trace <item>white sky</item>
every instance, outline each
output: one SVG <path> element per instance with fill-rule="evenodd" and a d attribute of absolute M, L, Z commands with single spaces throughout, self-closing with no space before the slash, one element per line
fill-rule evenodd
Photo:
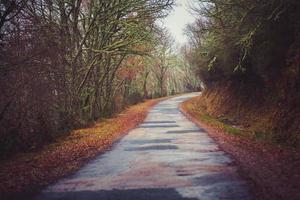
<path fill-rule="evenodd" d="M 185 44 L 183 43 L 187 42 L 187 38 L 184 33 L 184 28 L 185 28 L 187 24 L 192 23 L 195 19 L 190 12 L 189 9 L 191 5 L 195 4 L 195 0 L 176 0 L 176 5 L 168 16 L 164 19 L 163 20 L 164 25 L 169 31 L 172 35 L 177 43 L 180 45 Z"/>

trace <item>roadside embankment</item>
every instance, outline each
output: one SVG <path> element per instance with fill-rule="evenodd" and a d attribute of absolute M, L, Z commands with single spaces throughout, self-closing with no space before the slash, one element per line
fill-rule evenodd
<path fill-rule="evenodd" d="M 251 130 L 244 127 L 231 121 L 226 121 L 226 116 L 216 117 L 208 113 L 205 107 L 203 96 L 199 96 L 189 100 L 180 105 L 180 109 L 187 117 L 195 123 L 206 129 L 210 136 L 212 136 L 222 149 L 233 157 L 238 164 L 240 173 L 243 177 L 249 181 L 255 196 L 255 199 L 263 200 L 264 199 L 287 199 L 292 200 L 300 199 L 300 188 L 299 184 L 300 180 L 300 154 L 299 149 L 286 146 L 282 146 L 263 140 L 253 137 Z"/>

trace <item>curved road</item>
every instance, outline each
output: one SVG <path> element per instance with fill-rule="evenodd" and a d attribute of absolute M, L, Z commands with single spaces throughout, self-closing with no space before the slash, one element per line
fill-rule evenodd
<path fill-rule="evenodd" d="M 251 199 L 246 183 L 237 174 L 236 169 L 231 158 L 218 148 L 217 144 L 210 138 L 204 130 L 198 127 L 186 118 L 178 109 L 178 105 L 182 102 L 194 96 L 199 95 L 199 93 L 190 93 L 163 101 L 152 108 L 144 122 L 122 139 L 110 150 L 86 165 L 82 169 L 72 176 L 62 180 L 41 192 L 35 199 L 90 200 L 194 200 L 199 199 L 203 200 L 226 199 Z"/>

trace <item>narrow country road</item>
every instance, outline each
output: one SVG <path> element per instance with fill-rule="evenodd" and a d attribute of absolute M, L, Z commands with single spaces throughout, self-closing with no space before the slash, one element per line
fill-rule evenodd
<path fill-rule="evenodd" d="M 38 200 L 42 199 L 87 200 L 184 200 L 194 200 L 199 199 L 203 200 L 226 199 L 251 199 L 246 183 L 237 174 L 236 169 L 231 158 L 218 148 L 217 144 L 208 136 L 203 129 L 199 128 L 187 119 L 178 109 L 178 105 L 182 102 L 194 96 L 199 95 L 199 93 L 190 93 L 163 101 L 152 108 L 144 122 L 138 127 L 133 130 L 116 144 L 107 152 L 88 164 L 75 174 L 50 186 L 34 198 Z"/>

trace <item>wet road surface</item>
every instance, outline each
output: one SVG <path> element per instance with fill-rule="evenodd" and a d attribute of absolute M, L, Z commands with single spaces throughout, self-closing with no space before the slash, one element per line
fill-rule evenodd
<path fill-rule="evenodd" d="M 108 151 L 83 167 L 82 169 L 72 176 L 61 180 L 55 184 L 50 186 L 34 198 L 38 200 L 44 199 L 55 200 L 61 199 L 68 200 L 143 200 L 194 200 L 198 199 L 203 200 L 228 199 L 251 199 L 246 183 L 237 174 L 236 169 L 231 158 L 218 148 L 216 144 L 207 134 L 204 130 L 198 127 L 188 120 L 178 109 L 178 105 L 182 102 L 194 96 L 199 95 L 199 93 L 190 93 L 163 101 L 152 108 L 144 122 L 140 126 L 133 130 L 116 144 Z"/>

